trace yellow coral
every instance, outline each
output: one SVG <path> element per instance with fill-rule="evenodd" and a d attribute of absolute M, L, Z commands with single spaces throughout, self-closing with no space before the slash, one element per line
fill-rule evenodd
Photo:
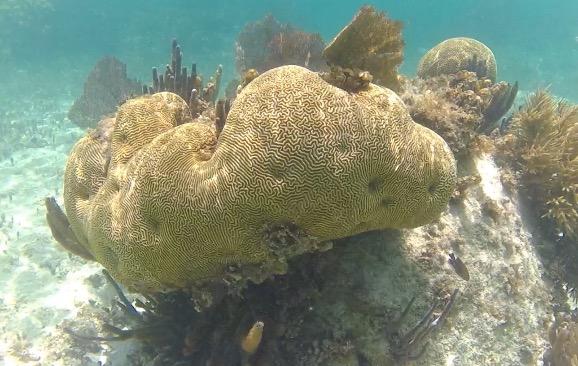
<path fill-rule="evenodd" d="M 493 52 L 484 44 L 474 39 L 462 37 L 448 39 L 440 43 L 428 51 L 419 62 L 417 74 L 423 78 L 437 76 L 447 74 L 455 74 L 460 71 L 464 70 L 476 72 L 478 77 L 485 77 L 495 82 L 497 74 L 497 64 Z"/>
<path fill-rule="evenodd" d="M 189 287 L 214 279 L 224 278 L 235 268 L 240 268 L 241 275 L 258 281 L 273 273 L 286 271 L 286 257 L 317 249 L 316 243 L 375 229 L 419 226 L 435 219 L 446 206 L 455 184 L 455 161 L 446 143 L 432 131 L 413 122 L 399 97 L 390 90 L 371 84 L 366 90 L 351 94 L 328 84 L 316 74 L 298 66 L 285 66 L 265 72 L 246 86 L 236 99 L 217 142 L 214 128 L 198 123 L 177 123 L 188 117 L 183 109 L 185 105 L 178 96 L 166 93 L 134 99 L 121 106 L 111 133 L 111 142 L 89 135 L 78 142 L 71 153 L 65 175 L 65 205 L 72 226 L 82 245 L 120 281 L 142 291 Z M 265 238 L 277 226 L 310 238 L 299 245 L 299 239 L 273 244 Z"/>
<path fill-rule="evenodd" d="M 348 25 L 344 28 L 338 34 L 323 51 L 323 55 L 329 63 L 337 66 L 362 70 L 370 72 L 377 83 L 397 91 L 400 87 L 398 75 L 398 68 L 403 60 L 403 49 L 404 43 L 401 35 L 402 23 L 388 18 L 385 13 L 377 11 L 372 6 L 363 6 Z"/>

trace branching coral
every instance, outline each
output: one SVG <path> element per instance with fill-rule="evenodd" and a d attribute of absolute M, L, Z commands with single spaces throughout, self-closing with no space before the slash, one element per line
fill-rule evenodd
<path fill-rule="evenodd" d="M 375 82 L 397 91 L 400 86 L 397 70 L 403 59 L 403 49 L 404 43 L 401 36 L 402 23 L 388 18 L 383 12 L 379 12 L 369 6 L 363 6 L 354 18 L 330 43 L 323 52 L 325 59 L 332 65 L 370 72 Z"/>
<path fill-rule="evenodd" d="M 68 114 L 69 119 L 82 128 L 93 127 L 105 116 L 113 114 L 120 103 L 125 100 L 141 93 L 142 86 L 138 82 L 127 77 L 126 65 L 113 57 L 105 57 L 100 60 L 96 64 L 85 82 L 83 95 L 75 101 Z"/>
<path fill-rule="evenodd" d="M 514 169 L 522 173 L 521 182 L 528 191 L 530 198 L 537 206 L 541 215 L 554 221 L 561 232 L 574 237 L 578 234 L 578 106 L 562 101 L 558 101 L 545 91 L 541 90 L 530 97 L 525 104 L 512 118 L 509 131 L 500 142 L 502 159 L 506 159 L 513 165 Z"/>
<path fill-rule="evenodd" d="M 303 253 L 327 248 L 321 242 L 381 228 L 415 227 L 434 220 L 445 207 L 454 188 L 456 171 L 454 159 L 445 142 L 432 131 L 412 121 L 399 97 L 391 91 L 372 84 L 358 93 L 348 93 L 323 81 L 317 74 L 297 66 L 286 66 L 265 72 L 248 84 L 233 103 L 218 141 L 213 127 L 197 123 L 182 123 L 192 120 L 186 104 L 178 95 L 165 92 L 130 100 L 120 107 L 108 141 L 104 142 L 92 134 L 80 140 L 71 152 L 65 174 L 65 206 L 72 229 L 81 244 L 120 281 L 142 291 L 201 286 L 214 280 L 221 285 L 225 279 L 234 286 L 242 286 L 246 280 L 261 282 L 272 274 L 286 272 L 288 258 Z M 289 240 L 273 242 L 266 237 L 279 237 L 270 231 L 288 233 Z"/>
<path fill-rule="evenodd" d="M 272 15 L 268 15 L 262 20 L 247 24 L 239 35 L 236 44 L 236 59 L 237 71 L 241 74 L 250 69 L 255 69 L 260 73 L 279 66 L 292 64 L 306 67 L 312 70 L 321 70 L 324 65 L 321 54 L 324 47 L 324 43 L 319 34 L 305 32 L 289 24 L 280 24 Z"/>
<path fill-rule="evenodd" d="M 178 95 L 186 101 L 191 109 L 191 114 L 195 118 L 208 108 L 210 104 L 214 104 L 218 97 L 222 74 L 222 65 L 218 66 L 214 75 L 209 80 L 207 84 L 203 86 L 203 81 L 201 76 L 197 74 L 197 68 L 195 63 L 192 64 L 190 71 L 186 67 L 182 65 L 182 50 L 176 39 L 173 39 L 171 50 L 171 62 L 167 64 L 163 73 L 159 73 L 155 66 L 152 70 L 152 86 L 142 88 L 145 94 L 151 94 L 168 91 Z"/>

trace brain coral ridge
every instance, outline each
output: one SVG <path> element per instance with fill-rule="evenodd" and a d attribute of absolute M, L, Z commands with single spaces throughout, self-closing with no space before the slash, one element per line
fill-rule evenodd
<path fill-rule="evenodd" d="M 442 75 L 455 74 L 463 70 L 475 72 L 479 78 L 487 78 L 494 82 L 496 81 L 497 73 L 497 65 L 495 57 L 491 49 L 481 42 L 471 38 L 461 37 L 447 39 L 433 47 L 423 56 L 419 63 L 417 72 L 418 76 L 422 78 L 433 77 Z"/>
<path fill-rule="evenodd" d="M 266 72 L 246 86 L 232 105 L 223 130 L 217 141 L 214 128 L 200 123 L 182 123 L 190 120 L 186 103 L 176 95 L 165 92 L 130 100 L 120 107 L 115 120 L 81 139 L 72 150 L 66 167 L 64 192 L 65 206 L 71 226 L 83 246 L 122 283 L 142 292 L 174 288 L 190 288 L 210 280 L 230 278 L 231 273 L 257 281 L 275 273 L 284 273 L 288 256 L 318 249 L 317 243 L 374 229 L 415 227 L 435 219 L 445 207 L 455 184 L 455 162 L 447 144 L 432 131 L 413 122 L 400 99 L 390 90 L 371 84 L 366 90 L 352 94 L 328 84 L 315 73 L 297 66 L 284 66 Z M 272 243 L 265 238 L 274 230 L 286 230 L 288 240 Z"/>

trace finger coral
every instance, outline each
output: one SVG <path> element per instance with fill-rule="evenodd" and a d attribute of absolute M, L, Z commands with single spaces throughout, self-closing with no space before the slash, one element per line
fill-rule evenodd
<path fill-rule="evenodd" d="M 487 78 L 494 82 L 496 81 L 497 71 L 497 64 L 493 52 L 484 44 L 474 39 L 462 37 L 448 39 L 440 43 L 428 51 L 422 58 L 419 63 L 417 72 L 418 76 L 423 78 L 456 73 L 463 70 L 474 72 L 481 78 Z"/>
<path fill-rule="evenodd" d="M 142 87 L 140 83 L 135 80 L 128 78 L 125 64 L 113 57 L 104 57 L 97 62 L 84 84 L 84 88 L 83 95 L 76 100 L 68 112 L 68 118 L 77 125 L 83 128 L 94 127 L 100 119 L 114 113 L 119 103 L 131 97 L 141 93 Z"/>
<path fill-rule="evenodd" d="M 578 106 L 557 100 L 546 91 L 542 90 L 537 92 L 529 98 L 524 106 L 512 117 L 509 131 L 500 142 L 501 152 L 504 158 L 513 164 L 514 168 L 522 173 L 521 182 L 528 192 L 529 197 L 537 206 L 541 215 L 554 221 L 560 232 L 576 237 L 578 233 Z"/>
<path fill-rule="evenodd" d="M 400 98 L 390 90 L 372 84 L 357 93 L 350 93 L 326 83 L 319 75 L 299 66 L 284 66 L 263 73 L 242 89 L 230 109 L 222 132 L 217 139 L 214 127 L 192 121 L 187 104 L 177 95 L 165 92 L 129 100 L 121 106 L 114 121 L 81 139 L 72 150 L 66 167 L 64 200 L 71 227 L 79 241 L 117 280 L 141 292 L 178 288 L 200 288 L 206 285 L 243 285 L 248 279 L 259 283 L 274 273 L 286 273 L 287 258 L 310 251 L 328 249 L 327 241 L 375 229 L 415 227 L 434 220 L 446 206 L 455 186 L 456 168 L 454 158 L 446 143 L 434 132 L 413 122 Z"/>

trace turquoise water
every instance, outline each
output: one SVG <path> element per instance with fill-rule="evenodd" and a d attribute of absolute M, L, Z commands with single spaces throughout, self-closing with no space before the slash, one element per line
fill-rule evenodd
<path fill-rule="evenodd" d="M 363 2 L 357 1 L 200 1 L 192 5 L 187 1 L 85 1 L 81 6 L 74 0 L 32 1 L 8 1 L 8 5 L 20 3 L 18 11 L 4 10 L 0 15 L 1 47 L 9 49 L 10 55 L 0 58 L 0 64 L 17 65 L 36 77 L 38 71 L 62 78 L 73 72 L 77 86 L 96 60 L 104 54 L 113 54 L 129 65 L 129 73 L 148 81 L 151 62 L 166 59 L 166 43 L 173 37 L 178 38 L 188 56 L 199 60 L 199 65 L 205 73 L 211 71 L 216 63 L 225 64 L 225 72 L 231 76 L 235 37 L 245 24 L 271 13 L 283 22 L 289 22 L 308 31 L 317 32 L 327 41 L 343 27 Z M 458 36 L 471 36 L 487 44 L 494 52 L 498 60 L 500 80 L 518 81 L 524 91 L 549 86 L 554 93 L 574 100 L 578 100 L 578 23 L 576 19 L 578 3 L 571 0 L 558 1 L 555 5 L 539 0 L 444 1 L 442 5 L 427 1 L 410 0 L 402 2 L 372 2 L 375 6 L 386 11 L 394 18 L 404 21 L 405 57 L 402 72 L 413 75 L 418 61 L 426 50 L 445 39 Z"/>
<path fill-rule="evenodd" d="M 0 190 L 0 366 L 43 365 L 143 365 L 150 366 L 195 365 L 194 360 L 187 363 L 140 362 L 141 344 L 133 340 L 123 343 L 90 342 L 70 336 L 69 327 L 85 334 L 98 335 L 93 325 L 104 319 L 124 328 L 132 326 L 116 304 L 117 295 L 101 273 L 102 266 L 71 255 L 59 248 L 46 224 L 44 197 L 53 196 L 61 203 L 64 171 L 70 149 L 85 132 L 66 117 L 71 104 L 82 94 L 84 81 L 97 61 L 106 55 L 114 56 L 127 65 L 128 76 L 151 85 L 151 68 L 169 62 L 171 39 L 178 39 L 186 65 L 196 61 L 199 74 L 212 75 L 218 64 L 223 65 L 223 90 L 228 81 L 239 76 L 235 67 L 235 41 L 245 25 L 269 15 L 309 32 L 318 32 L 327 44 L 367 1 L 151 0 L 135 1 L 101 0 L 0 0 Z M 500 180 L 501 169 L 486 155 L 483 159 L 466 163 L 458 171 L 477 171 L 483 178 L 462 206 L 447 209 L 441 222 L 412 230 L 370 232 L 337 242 L 324 261 L 316 253 L 311 261 L 298 262 L 281 289 L 306 288 L 307 296 L 291 296 L 287 318 L 300 320 L 302 339 L 284 334 L 283 353 L 303 355 L 302 363 L 272 362 L 258 352 L 256 357 L 239 357 L 235 364 L 215 364 L 221 366 L 373 366 L 405 364 L 382 362 L 380 357 L 396 345 L 400 331 L 382 327 L 403 312 L 407 303 L 415 303 L 406 320 L 417 323 L 436 298 L 436 317 L 459 296 L 447 328 L 432 331 L 433 343 L 416 365 L 548 365 L 545 354 L 551 347 L 548 331 L 555 308 L 575 309 L 576 303 L 566 296 L 567 283 L 552 283 L 549 276 L 568 269 L 548 256 L 574 261 L 540 229 L 517 195 L 507 191 Z M 496 54 L 499 81 L 518 82 L 521 97 L 545 87 L 554 95 L 578 103 L 578 1 L 496 0 L 392 0 L 369 3 L 403 24 L 404 58 L 399 73 L 415 78 L 419 59 L 433 46 L 451 37 L 472 37 L 486 44 Z M 240 326 L 228 334 L 220 328 L 215 332 L 234 346 L 210 349 L 216 353 L 238 352 L 241 337 L 268 307 L 265 295 L 288 296 L 282 290 L 252 286 L 247 294 L 247 302 L 231 303 L 244 311 Z M 469 267 L 456 276 L 454 264 L 448 264 L 448 252 L 456 252 Z M 178 351 L 186 355 L 187 338 L 180 334 Z M 194 317 L 188 298 L 186 316 Z M 129 294 L 129 301 L 143 300 L 139 295 Z M 264 319 L 265 329 L 272 329 L 270 319 Z"/>

